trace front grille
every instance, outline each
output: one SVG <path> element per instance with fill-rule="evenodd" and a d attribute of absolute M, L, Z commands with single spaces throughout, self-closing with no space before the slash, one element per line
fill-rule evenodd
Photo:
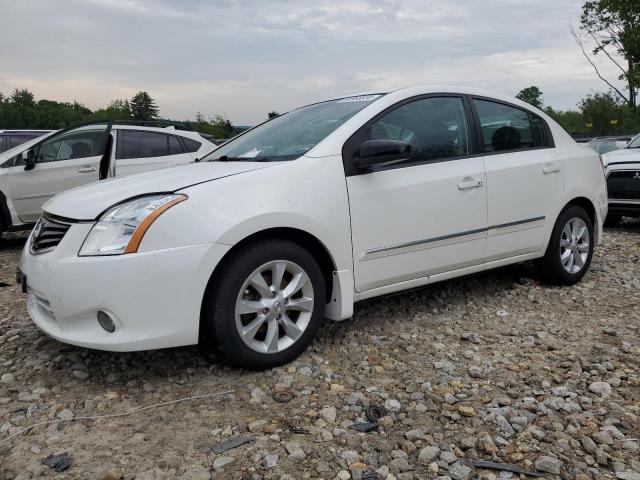
<path fill-rule="evenodd" d="M 37 223 L 33 230 L 30 249 L 33 253 L 40 253 L 54 249 L 62 240 L 70 227 L 71 224 L 54 220 L 45 216 L 42 216 Z"/>
<path fill-rule="evenodd" d="M 630 170 L 632 171 L 617 171 L 610 174 L 607 180 L 608 196 L 613 199 L 636 200 L 640 199 L 640 171 Z"/>

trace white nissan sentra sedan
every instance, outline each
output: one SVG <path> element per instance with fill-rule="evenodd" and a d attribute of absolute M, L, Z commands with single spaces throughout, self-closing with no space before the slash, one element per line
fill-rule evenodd
<path fill-rule="evenodd" d="M 61 193 L 45 204 L 43 213 L 24 249 L 19 271 L 31 318 L 46 334 L 69 344 L 111 351 L 134 351 L 197 344 L 213 349 L 230 362 L 243 367 L 265 369 L 291 361 L 309 345 L 325 317 L 334 320 L 349 319 L 356 301 L 526 260 L 535 260 L 542 280 L 567 286 L 579 281 L 587 271 L 607 213 L 607 194 L 599 154 L 578 144 L 546 114 L 517 100 L 477 91 L 444 87 L 414 87 L 395 91 L 334 99 L 299 108 L 258 126 L 222 145 L 199 163 L 103 182 Z"/>

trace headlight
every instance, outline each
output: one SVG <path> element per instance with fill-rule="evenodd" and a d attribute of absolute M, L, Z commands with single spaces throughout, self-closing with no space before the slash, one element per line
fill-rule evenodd
<path fill-rule="evenodd" d="M 158 194 L 134 199 L 115 206 L 108 210 L 91 229 L 80 250 L 79 255 L 84 256 L 117 255 L 136 252 L 143 237 L 150 225 L 164 212 L 174 205 L 187 199 L 186 195 Z"/>

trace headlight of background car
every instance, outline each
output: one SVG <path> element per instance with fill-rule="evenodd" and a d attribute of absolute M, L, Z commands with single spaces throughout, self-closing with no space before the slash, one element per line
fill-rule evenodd
<path fill-rule="evenodd" d="M 134 199 L 115 206 L 108 210 L 91 229 L 80 250 L 79 255 L 84 256 L 117 255 L 136 252 L 145 233 L 155 219 L 174 205 L 187 199 L 186 195 L 158 194 Z"/>

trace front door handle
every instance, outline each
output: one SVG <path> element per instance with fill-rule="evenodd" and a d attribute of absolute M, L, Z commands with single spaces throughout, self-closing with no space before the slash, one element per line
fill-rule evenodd
<path fill-rule="evenodd" d="M 550 165 L 552 166 L 547 166 L 543 168 L 543 173 L 546 174 L 551 174 L 560 172 L 561 170 L 560 166 L 556 166 Z"/>
<path fill-rule="evenodd" d="M 91 173 L 96 171 L 96 167 L 82 167 L 77 170 L 78 173 Z"/>
<path fill-rule="evenodd" d="M 459 190 L 464 190 L 482 187 L 484 183 L 482 179 L 464 179 L 463 182 L 459 183 L 457 186 Z"/>

